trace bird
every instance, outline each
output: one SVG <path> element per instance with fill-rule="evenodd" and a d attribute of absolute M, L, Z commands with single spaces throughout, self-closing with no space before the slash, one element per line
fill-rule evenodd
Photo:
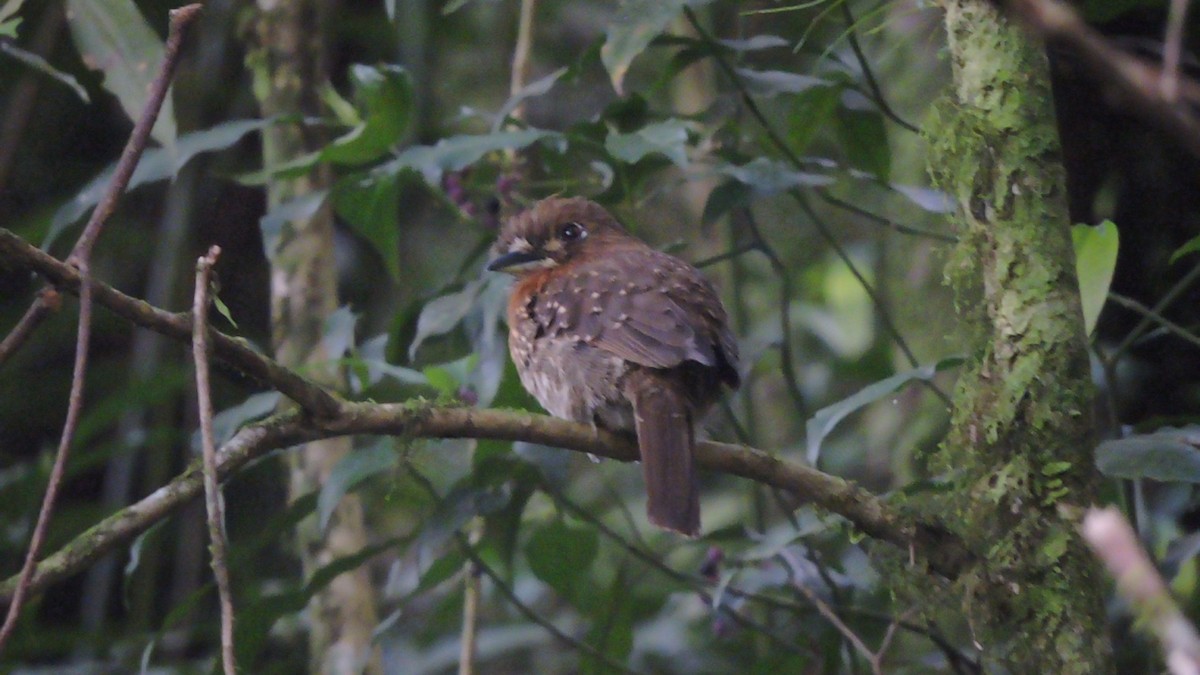
<path fill-rule="evenodd" d="M 694 457 L 696 427 L 706 411 L 722 396 L 723 385 L 735 390 L 740 384 L 737 343 L 716 289 L 696 268 L 675 257 L 655 249 L 628 232 L 604 207 L 582 197 L 548 197 L 506 220 L 501 227 L 487 269 L 515 276 L 507 307 L 508 346 L 522 385 L 551 415 L 637 438 L 646 489 L 648 520 L 656 526 L 691 537 L 700 536 L 699 488 Z"/>

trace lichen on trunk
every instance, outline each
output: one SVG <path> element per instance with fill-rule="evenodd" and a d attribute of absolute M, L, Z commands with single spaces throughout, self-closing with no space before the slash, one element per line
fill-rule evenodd
<path fill-rule="evenodd" d="M 300 176 L 273 176 L 268 184 L 268 204 L 271 209 L 301 200 L 322 200 L 317 208 L 301 209 L 281 227 L 277 240 L 268 242 L 271 271 L 272 344 L 276 357 L 285 365 L 303 370 L 309 377 L 339 389 L 341 375 L 322 345 L 325 322 L 338 303 L 332 211 L 322 195 L 332 185 L 328 168 L 320 165 Z M 322 0 L 259 0 L 254 24 L 255 48 L 248 53 L 247 62 L 254 77 L 254 89 L 264 117 L 313 117 L 322 114 L 318 89 L 328 80 L 324 29 L 328 4 Z M 381 673 L 378 649 L 373 645 L 372 633 L 376 626 L 375 594 L 365 568 L 360 566 L 336 576 L 328 586 L 314 594 L 309 604 L 311 673 Z M 344 495 L 323 531 L 312 514 L 297 525 L 297 543 L 306 578 L 336 560 L 362 552 L 368 542 L 362 506 L 357 495 Z M 349 437 L 312 442 L 288 454 L 289 499 L 294 500 L 320 489 L 338 462 L 352 450 Z M 318 150 L 323 140 L 311 125 L 280 121 L 263 132 L 264 165 L 268 171 Z"/>
<path fill-rule="evenodd" d="M 955 481 L 956 489 L 937 501 L 936 515 L 984 561 L 957 580 L 968 622 L 988 661 L 1006 663 L 1013 672 L 1094 673 L 1112 672 L 1103 620 L 1103 578 L 1076 532 L 1076 516 L 1094 500 L 1097 478 L 1092 462 L 1092 388 L 1065 199 L 1065 184 L 1053 114 L 1047 63 L 1042 51 L 984 0 L 947 0 L 945 7 L 954 82 L 952 93 L 937 106 L 927 129 L 934 183 L 956 200 L 960 242 L 947 266 L 947 277 L 958 293 L 960 312 L 975 351 L 961 375 L 954 398 L 952 428 L 930 465 Z"/>

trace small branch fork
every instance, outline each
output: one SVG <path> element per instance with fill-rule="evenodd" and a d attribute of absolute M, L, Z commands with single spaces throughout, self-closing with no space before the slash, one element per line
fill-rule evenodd
<path fill-rule="evenodd" d="M 149 98 L 124 149 L 111 182 L 76 243 L 67 261 L 77 275 L 80 306 L 73 374 L 66 419 L 43 500 L 22 569 L 3 624 L 0 628 L 0 652 L 12 635 L 30 584 L 62 483 L 69 452 L 81 414 L 90 340 L 94 285 L 90 270 L 90 256 L 104 225 L 115 209 L 144 150 L 170 85 L 185 31 L 201 10 L 201 5 L 193 4 L 171 12 L 170 25 L 163 62 L 151 88 Z M 46 289 L 41 292 L 14 329 L 0 344 L 0 366 L 25 343 L 39 324 L 58 306 L 57 291 Z"/>
<path fill-rule="evenodd" d="M 209 290 L 214 266 L 220 253 L 220 248 L 213 244 L 206 255 L 197 260 L 193 310 L 194 323 L 193 340 L 193 351 L 202 445 L 203 482 L 210 543 L 211 564 L 218 592 L 221 618 L 221 651 L 224 674 L 236 675 L 233 634 L 234 611 L 228 565 L 223 498 L 219 486 L 213 426 L 213 412 L 209 374 L 210 351 L 208 341 Z"/>

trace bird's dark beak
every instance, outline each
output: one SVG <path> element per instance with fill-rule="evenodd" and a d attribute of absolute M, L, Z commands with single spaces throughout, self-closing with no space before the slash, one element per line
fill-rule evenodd
<path fill-rule="evenodd" d="M 514 251 L 502 255 L 490 261 L 486 268 L 488 271 L 515 272 L 534 267 L 540 267 L 545 265 L 546 258 L 544 254 L 536 251 Z"/>

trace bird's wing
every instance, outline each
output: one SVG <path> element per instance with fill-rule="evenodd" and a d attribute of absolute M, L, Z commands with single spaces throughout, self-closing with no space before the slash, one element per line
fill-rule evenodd
<path fill-rule="evenodd" d="M 714 289 L 698 271 L 672 256 L 638 246 L 577 266 L 572 274 L 559 276 L 560 281 L 546 288 L 545 322 L 552 334 L 572 336 L 634 363 L 653 368 L 670 368 L 690 360 L 719 369 L 724 380 L 736 385 L 737 347 Z"/>

